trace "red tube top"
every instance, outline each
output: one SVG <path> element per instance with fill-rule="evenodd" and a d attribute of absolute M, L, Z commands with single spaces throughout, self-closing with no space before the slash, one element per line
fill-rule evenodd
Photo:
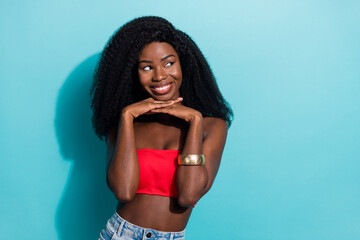
<path fill-rule="evenodd" d="M 165 196 L 176 198 L 178 197 L 178 194 L 176 186 L 175 173 L 178 166 L 177 159 L 181 151 L 175 150 L 144 149 L 138 149 L 137 154 L 139 163 L 140 175 L 138 190 L 135 192 L 145 194 Z"/>

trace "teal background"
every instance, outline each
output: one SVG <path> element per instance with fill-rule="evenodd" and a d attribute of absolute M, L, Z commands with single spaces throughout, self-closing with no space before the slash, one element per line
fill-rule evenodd
<path fill-rule="evenodd" d="M 220 170 L 212 189 L 195 207 L 187 229 L 187 239 L 302 240 L 317 239 L 360 239 L 360 27 L 360 1 L 304 0 L 238 1 L 94 1 L 46 0 L 19 1 L 1 0 L 0 5 L 0 160 L 0 233 L 8 239 L 96 239 L 99 232 L 115 209 L 115 200 L 105 183 L 105 145 L 97 139 L 91 129 L 88 95 L 92 72 L 100 52 L 110 36 L 118 27 L 135 17 L 145 15 L 157 15 L 167 18 L 177 27 L 192 36 L 204 53 L 212 67 L 224 95 L 233 107 L 235 119 L 229 132 Z"/>

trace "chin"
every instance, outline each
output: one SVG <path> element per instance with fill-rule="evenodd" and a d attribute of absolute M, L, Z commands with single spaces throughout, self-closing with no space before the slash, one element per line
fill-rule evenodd
<path fill-rule="evenodd" d="M 154 100 L 166 101 L 174 99 L 177 99 L 170 96 L 160 95 L 161 96 L 157 95 L 152 95 L 152 98 L 156 99 Z"/>
<path fill-rule="evenodd" d="M 170 92 L 166 94 L 160 94 L 148 93 L 149 96 L 156 100 L 165 101 L 178 99 L 177 94 L 173 93 L 174 92 Z"/>

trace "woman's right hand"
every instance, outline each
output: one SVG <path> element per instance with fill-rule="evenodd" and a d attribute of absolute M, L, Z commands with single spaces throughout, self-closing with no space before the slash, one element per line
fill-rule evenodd
<path fill-rule="evenodd" d="M 162 101 L 156 100 L 152 98 L 148 98 L 139 102 L 134 103 L 127 106 L 122 110 L 122 115 L 127 117 L 131 117 L 134 119 L 140 116 L 141 115 L 151 113 L 151 110 L 156 109 L 167 107 L 172 105 L 183 100 L 183 98 L 179 97 L 178 99 L 172 100 Z"/>

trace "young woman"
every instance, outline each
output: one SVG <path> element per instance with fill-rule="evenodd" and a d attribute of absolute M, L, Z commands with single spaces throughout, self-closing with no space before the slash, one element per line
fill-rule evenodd
<path fill-rule="evenodd" d="M 171 23 L 160 17 L 142 17 L 133 20 L 124 25 L 112 36 L 103 52 L 95 74 L 92 92 L 93 126 L 98 136 L 107 141 L 107 184 L 119 202 L 115 213 L 100 234 L 100 239 L 184 239 L 185 229 L 193 208 L 199 200 L 211 187 L 218 171 L 228 129 L 231 123 L 232 111 L 220 93 L 210 67 L 199 49 L 189 36 L 175 28 Z"/>

